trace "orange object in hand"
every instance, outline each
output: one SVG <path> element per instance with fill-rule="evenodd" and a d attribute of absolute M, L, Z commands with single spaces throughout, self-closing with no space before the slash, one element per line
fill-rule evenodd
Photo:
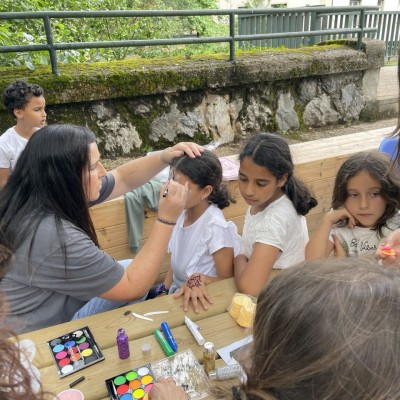
<path fill-rule="evenodd" d="M 387 246 L 383 246 L 381 249 L 381 253 L 385 255 L 391 256 L 395 256 L 395 250 Z"/>

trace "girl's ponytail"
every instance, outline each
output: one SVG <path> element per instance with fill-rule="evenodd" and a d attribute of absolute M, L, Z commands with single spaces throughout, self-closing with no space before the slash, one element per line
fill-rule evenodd
<path fill-rule="evenodd" d="M 295 209 L 296 209 L 297 213 L 304 216 L 313 208 L 318 204 L 317 200 L 312 196 L 309 190 L 305 184 L 301 180 L 297 178 L 292 175 L 288 179 L 286 183 L 282 188 L 284 192 L 287 196 L 292 202 Z"/>
<path fill-rule="evenodd" d="M 236 201 L 232 196 L 226 183 L 224 182 L 220 182 L 222 183 L 218 186 L 213 187 L 213 191 L 212 192 L 209 196 L 208 198 L 210 202 L 216 205 L 221 210 L 227 207 L 232 203 L 236 203 Z"/>

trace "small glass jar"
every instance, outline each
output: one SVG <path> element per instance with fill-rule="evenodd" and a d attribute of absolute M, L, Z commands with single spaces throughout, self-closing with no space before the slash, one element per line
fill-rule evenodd
<path fill-rule="evenodd" d="M 210 372 L 215 370 L 215 361 L 216 353 L 213 342 L 207 342 L 204 344 L 203 361 L 203 366 L 206 373 L 207 374 Z"/>
<path fill-rule="evenodd" d="M 119 328 L 117 332 L 117 339 L 116 337 L 118 351 L 120 359 L 125 359 L 129 357 L 130 356 L 129 341 L 128 336 L 123 328 Z"/>

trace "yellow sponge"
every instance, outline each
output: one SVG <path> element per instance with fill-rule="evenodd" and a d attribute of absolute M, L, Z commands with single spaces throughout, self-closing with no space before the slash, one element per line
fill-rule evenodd
<path fill-rule="evenodd" d="M 240 293 L 236 293 L 233 298 L 229 309 L 229 313 L 236 321 L 240 326 L 248 328 L 252 327 L 256 308 L 256 299 L 250 296 Z"/>

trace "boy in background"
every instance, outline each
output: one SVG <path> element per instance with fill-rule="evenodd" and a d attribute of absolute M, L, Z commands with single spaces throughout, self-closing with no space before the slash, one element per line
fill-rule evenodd
<path fill-rule="evenodd" d="M 15 81 L 7 86 L 3 93 L 5 109 L 16 119 L 16 124 L 0 136 L 0 189 L 5 185 L 11 172 L 14 168 L 20 154 L 35 131 L 46 125 L 46 118 L 44 92 L 42 88 L 36 84 L 23 81 Z"/>

